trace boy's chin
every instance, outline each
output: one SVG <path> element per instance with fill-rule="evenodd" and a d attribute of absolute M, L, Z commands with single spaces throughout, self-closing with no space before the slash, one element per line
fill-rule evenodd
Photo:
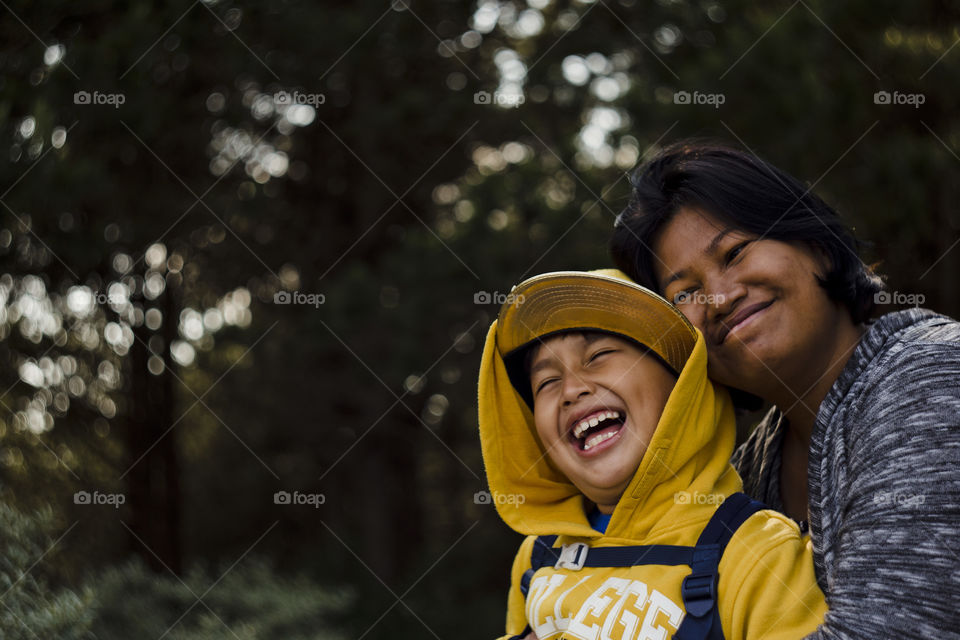
<path fill-rule="evenodd" d="M 622 492 L 634 477 L 640 465 L 640 461 L 626 460 L 612 452 L 613 455 L 608 456 L 592 465 L 590 470 L 594 473 L 585 473 L 583 477 L 585 484 L 589 485 L 593 490 L 608 494 L 612 492 Z"/>
<path fill-rule="evenodd" d="M 587 500 L 597 506 L 610 506 L 611 508 L 617 504 L 624 493 L 629 483 L 629 479 L 620 483 L 612 484 L 603 483 L 601 486 L 593 485 L 586 487 L 578 487 Z"/>

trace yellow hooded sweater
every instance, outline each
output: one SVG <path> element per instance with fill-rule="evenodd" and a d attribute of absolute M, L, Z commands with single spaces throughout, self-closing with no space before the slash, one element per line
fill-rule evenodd
<path fill-rule="evenodd" d="M 723 498 L 742 490 L 741 480 L 729 462 L 735 443 L 735 419 L 728 393 L 709 382 L 706 373 L 707 356 L 703 336 L 698 333 L 697 343 L 669 398 L 652 439 L 634 477 L 614 509 L 605 534 L 591 528 L 586 513 L 590 506 L 577 488 L 551 464 L 536 434 L 532 412 L 511 385 L 496 343 L 496 321 L 486 339 L 479 379 L 479 423 L 482 451 L 493 501 L 504 522 L 526 537 L 514 561 L 509 595 L 505 639 L 523 633 L 529 624 L 539 639 L 632 640 L 672 637 L 684 616 L 681 582 L 691 571 L 689 566 L 644 565 L 635 567 L 562 569 L 546 566 L 535 573 L 525 598 L 520 589 L 521 577 L 531 565 L 531 551 L 538 535 L 559 535 L 556 545 L 582 542 L 597 547 L 661 544 L 693 546 Z M 719 563 L 718 608 L 725 638 L 800 639 L 822 622 L 827 605 L 815 579 L 810 540 L 802 537 L 795 523 L 774 511 L 765 510 L 752 514 L 733 535 Z"/>

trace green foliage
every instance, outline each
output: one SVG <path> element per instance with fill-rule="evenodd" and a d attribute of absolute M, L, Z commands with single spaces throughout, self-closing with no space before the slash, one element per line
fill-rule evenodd
<path fill-rule="evenodd" d="M 86 640 L 92 637 L 89 633 L 93 616 L 90 607 L 92 595 L 90 590 L 74 591 L 67 588 L 52 587 L 51 558 L 57 555 L 58 549 L 50 535 L 53 525 L 51 509 L 42 510 L 32 515 L 20 512 L 0 501 L 0 577 L 0 636 L 6 640 L 21 640 L 43 638 L 62 640 Z"/>
<path fill-rule="evenodd" d="M 266 561 L 248 558 L 231 570 L 226 567 L 215 573 L 194 568 L 181 580 L 171 575 L 157 575 L 136 560 L 109 570 L 92 581 L 91 588 L 97 592 L 92 629 L 99 640 L 119 640 L 166 637 L 172 640 L 211 640 L 277 638 L 292 640 L 338 640 L 344 636 L 335 630 L 337 618 L 352 599 L 349 593 L 328 590 L 307 579 L 279 576 Z"/>
<path fill-rule="evenodd" d="M 373 639 L 463 635 L 463 620 L 477 620 L 477 637 L 499 632 L 516 535 L 470 497 L 485 485 L 476 429 L 476 378 L 480 344 L 498 307 L 474 302 L 477 292 L 500 292 L 537 271 L 606 266 L 610 225 L 630 194 L 626 173 L 656 146 L 686 136 L 720 137 L 746 147 L 806 181 L 853 222 L 897 290 L 926 294 L 926 307 L 960 314 L 955 276 L 960 267 L 957 169 L 960 135 L 952 86 L 960 68 L 957 8 L 943 2 L 683 0 L 408 2 L 211 1 L 194 4 L 107 0 L 43 3 L 9 0 L 0 31 L 0 310 L 0 478 L 21 506 L 52 504 L 62 521 L 80 521 L 59 558 L 72 585 L 108 566 L 124 566 L 86 584 L 98 593 L 98 633 L 163 632 L 194 600 L 177 581 L 124 563 L 132 555 L 211 566 L 238 558 L 272 522 L 280 522 L 256 550 L 276 562 L 276 592 L 302 603 L 282 576 L 295 572 L 368 594 L 348 606 L 351 633 Z M 252 601 L 246 618 L 230 602 L 247 602 L 237 581 L 247 574 L 240 565 L 203 599 L 242 636 L 268 628 L 269 611 Z M 269 104 L 278 90 L 324 94 L 311 122 L 294 126 Z M 496 92 L 508 71 L 527 99 L 516 109 L 475 102 L 476 91 Z M 199 604 L 170 633 L 227 633 L 214 616 Z M 75 490 L 124 493 L 121 510 L 72 503 Z M 277 490 L 324 492 L 320 508 L 274 505 Z M 873 103 L 880 90 L 925 93 L 922 108 Z M 77 90 L 124 93 L 122 107 L 75 104 Z M 69 311 L 68 297 L 75 286 L 99 294 L 94 310 L 83 316 Z M 327 296 L 321 306 L 273 304 L 283 289 Z M 723 106 L 675 104 L 676 91 L 725 94 Z M 216 314 L 241 289 L 244 320 L 220 325 Z M 282 152 L 289 171 L 265 176 L 263 159 Z M 129 304 L 102 301 L 118 283 L 129 292 Z M 45 63 L 46 46 L 64 45 L 62 62 Z M 217 574 L 186 579 L 199 596 Z M 145 281 L 162 277 L 160 297 L 145 296 Z M 142 259 L 156 242 L 167 260 Z M 171 345 L 197 357 L 171 361 Z M 295 611 L 278 601 L 275 608 L 293 622 Z M 107 344 L 108 327 L 124 339 Z"/>

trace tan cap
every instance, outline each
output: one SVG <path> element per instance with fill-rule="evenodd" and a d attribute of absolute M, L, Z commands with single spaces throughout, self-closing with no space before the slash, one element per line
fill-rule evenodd
<path fill-rule="evenodd" d="M 573 330 L 597 330 L 616 334 L 629 338 L 650 349 L 679 375 L 697 342 L 697 331 L 682 313 L 661 296 L 635 283 L 619 270 L 607 269 L 594 271 L 565 271 L 542 274 L 524 281 L 515 287 L 501 308 L 497 324 L 497 345 L 515 389 L 531 404 L 529 382 L 515 356 L 532 342 L 558 332 Z"/>

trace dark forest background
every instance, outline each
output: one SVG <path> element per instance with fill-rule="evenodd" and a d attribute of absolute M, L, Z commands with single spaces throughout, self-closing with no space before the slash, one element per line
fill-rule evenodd
<path fill-rule="evenodd" d="M 688 0 L 239 2 L 34 2 L 0 1 L 0 624 L 3 638 L 489 638 L 501 633 L 510 564 L 519 540 L 475 494 L 486 489 L 476 423 L 476 375 L 483 336 L 510 286 L 540 271 L 605 267 L 607 235 L 629 194 L 628 171 L 659 146 L 686 136 L 717 137 L 758 154 L 807 182 L 847 218 L 896 293 L 891 301 L 960 316 L 956 279 L 960 257 L 960 130 L 956 89 L 960 60 L 960 8 L 949 2 Z"/>

